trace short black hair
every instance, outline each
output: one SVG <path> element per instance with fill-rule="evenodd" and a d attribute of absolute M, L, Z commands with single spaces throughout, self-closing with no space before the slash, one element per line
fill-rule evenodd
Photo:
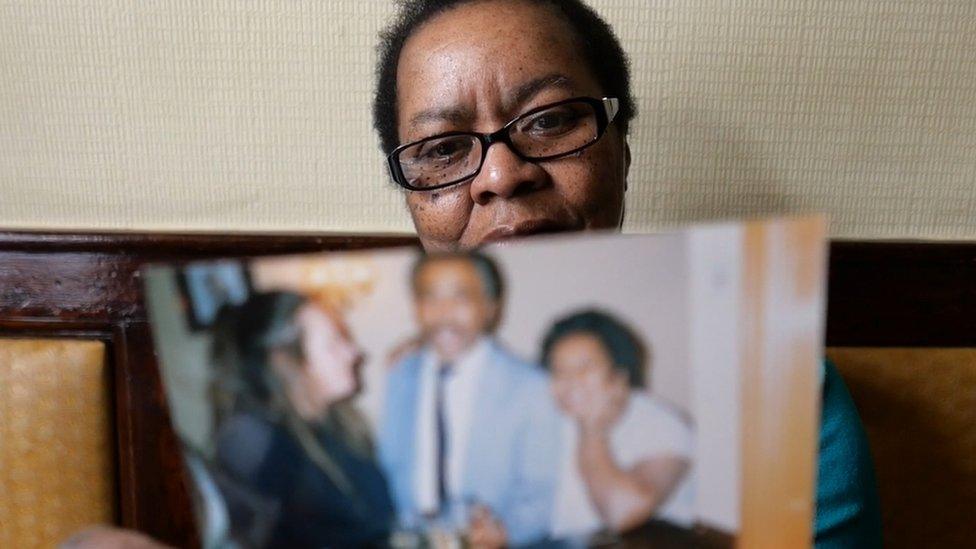
<path fill-rule="evenodd" d="M 649 353 L 647 347 L 633 329 L 610 313 L 594 309 L 589 309 L 572 313 L 556 321 L 543 339 L 541 363 L 547 370 L 551 368 L 551 353 L 556 344 L 567 337 L 579 334 L 591 335 L 597 339 L 611 357 L 614 368 L 626 374 L 630 386 L 636 388 L 646 387 L 646 365 Z"/>
<path fill-rule="evenodd" d="M 494 260 L 480 251 L 472 250 L 473 251 L 457 252 L 422 253 L 415 262 L 412 269 L 411 278 L 415 290 L 417 278 L 422 268 L 432 262 L 447 260 L 460 260 L 469 262 L 477 271 L 481 280 L 484 293 L 490 299 L 497 302 L 503 298 L 504 292 L 504 282 L 500 269 Z"/>
<path fill-rule="evenodd" d="M 546 5 L 562 16 L 574 31 L 583 57 L 605 94 L 619 99 L 619 110 L 615 120 L 625 136 L 631 119 L 637 114 L 630 88 L 630 70 L 626 55 L 610 25 L 581 0 L 522 0 L 535 4 Z M 378 49 L 377 86 L 373 104 L 373 124 L 379 135 L 382 150 L 388 155 L 399 145 L 397 116 L 397 67 L 402 50 L 409 37 L 422 25 L 438 14 L 467 3 L 490 0 L 398 0 L 399 9 L 394 20 L 381 34 Z"/>

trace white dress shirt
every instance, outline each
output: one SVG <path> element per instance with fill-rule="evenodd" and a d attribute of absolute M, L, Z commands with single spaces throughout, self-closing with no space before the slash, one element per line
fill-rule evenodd
<path fill-rule="evenodd" d="M 691 428 L 668 404 L 642 391 L 631 391 L 626 410 L 610 434 L 610 448 L 617 465 L 624 469 L 630 469 L 640 461 L 660 456 L 686 457 L 691 462 L 693 458 L 693 439 Z M 587 492 L 587 488 L 578 467 L 577 452 L 578 437 L 577 426 L 574 420 L 564 416 L 561 469 L 553 520 L 553 536 L 559 538 L 591 535 L 600 530 L 604 525 Z M 665 502 L 655 512 L 654 517 L 689 527 L 693 521 L 693 471 L 689 470 Z"/>
<path fill-rule="evenodd" d="M 446 485 L 448 497 L 455 500 L 463 498 L 462 487 L 467 446 L 472 421 L 473 403 L 476 397 L 479 379 L 487 364 L 490 354 L 491 345 L 488 338 L 482 337 L 463 356 L 451 363 L 452 372 L 444 378 L 445 419 L 447 428 Z M 436 395 L 439 369 L 443 362 L 430 347 L 423 349 L 418 413 L 416 431 L 418 435 L 417 454 L 416 491 L 421 512 L 436 512 L 439 508 L 437 479 Z"/>

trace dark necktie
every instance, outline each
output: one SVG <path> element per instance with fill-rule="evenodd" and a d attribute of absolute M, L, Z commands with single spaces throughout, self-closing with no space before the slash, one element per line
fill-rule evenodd
<path fill-rule="evenodd" d="M 435 401 L 436 425 L 436 462 L 438 507 L 442 511 L 446 508 L 448 499 L 447 480 L 447 463 L 449 448 L 449 439 L 447 417 L 446 385 L 452 373 L 452 364 L 443 364 L 437 371 L 436 397 Z"/>

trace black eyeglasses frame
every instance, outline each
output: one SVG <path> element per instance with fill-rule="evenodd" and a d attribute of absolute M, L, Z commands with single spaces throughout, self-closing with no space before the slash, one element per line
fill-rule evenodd
<path fill-rule="evenodd" d="M 482 169 L 490 146 L 496 143 L 503 143 L 521 160 L 529 162 L 539 162 L 553 160 L 577 153 L 591 146 L 601 139 L 619 111 L 619 100 L 614 97 L 605 97 L 601 99 L 590 97 L 575 97 L 557 102 L 540 106 L 517 116 L 495 132 L 485 133 L 459 131 L 443 133 L 431 136 L 399 146 L 387 156 L 388 167 L 395 183 L 409 191 L 433 191 L 456 185 L 476 177 Z M 512 142 L 509 132 L 513 126 L 527 117 L 562 105 L 579 102 L 586 103 L 592 107 L 596 117 L 597 130 L 594 139 L 572 150 L 542 157 L 534 157 L 522 154 Z M 401 152 L 422 142 L 453 136 L 470 136 L 480 140 L 482 156 L 477 169 L 472 174 L 456 180 L 428 187 L 417 187 L 410 185 L 404 174 L 398 158 Z"/>

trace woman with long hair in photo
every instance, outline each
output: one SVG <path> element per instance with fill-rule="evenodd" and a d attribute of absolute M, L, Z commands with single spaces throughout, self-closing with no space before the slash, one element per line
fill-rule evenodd
<path fill-rule="evenodd" d="M 214 465 L 233 529 L 228 537 L 247 546 L 286 547 L 352 547 L 385 545 L 393 522 L 393 508 L 384 477 L 374 460 L 372 443 L 365 421 L 349 400 L 361 390 L 358 370 L 363 358 L 339 314 L 294 292 L 255 293 L 243 305 L 223 311 L 214 327 L 215 378 L 212 385 L 216 416 L 216 445 Z"/>

